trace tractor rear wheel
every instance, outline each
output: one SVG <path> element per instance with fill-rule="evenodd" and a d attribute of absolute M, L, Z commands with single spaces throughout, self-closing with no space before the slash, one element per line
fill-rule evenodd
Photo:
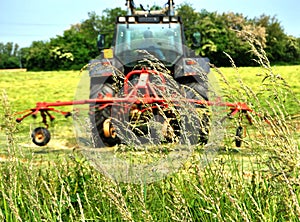
<path fill-rule="evenodd" d="M 208 101 L 208 94 L 207 96 L 208 90 L 207 83 L 199 77 L 200 78 L 196 78 L 199 76 L 184 76 L 186 77 L 182 77 L 176 80 L 179 84 L 183 85 L 185 91 L 186 97 L 186 98 L 193 99 L 199 99 Z"/>
<path fill-rule="evenodd" d="M 208 101 L 208 97 L 207 93 L 208 93 L 207 83 L 196 76 L 188 76 L 190 77 L 185 77 L 178 79 L 177 80 L 177 81 L 182 87 L 185 93 L 185 97 L 189 99 L 205 100 Z M 197 121 L 200 126 L 199 127 L 199 138 L 198 142 L 202 144 L 206 144 L 208 141 L 209 136 L 210 120 L 208 109 L 205 105 L 197 105 L 196 110 L 198 111 L 199 115 L 199 120 Z"/>

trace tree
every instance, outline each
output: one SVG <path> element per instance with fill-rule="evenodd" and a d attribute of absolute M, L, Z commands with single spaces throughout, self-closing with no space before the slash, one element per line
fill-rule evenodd
<path fill-rule="evenodd" d="M 265 48 L 268 57 L 271 62 L 274 62 L 283 61 L 285 56 L 285 52 L 287 41 L 287 37 L 284 32 L 284 30 L 281 26 L 280 22 L 278 20 L 275 16 L 271 17 L 263 14 L 258 18 L 255 19 L 257 24 L 262 26 L 266 28 L 266 50 Z"/>
<path fill-rule="evenodd" d="M 217 46 L 217 50 L 209 52 L 208 54 L 215 64 L 219 66 L 230 66 L 231 64 L 230 60 L 227 55 L 228 54 L 234 61 L 238 66 L 243 66 L 248 65 L 248 60 L 249 54 L 248 52 L 250 47 L 238 36 L 238 33 L 241 32 L 243 26 L 245 22 L 244 18 L 241 14 L 228 13 L 224 13 L 220 15 L 215 13 L 213 18 L 214 20 L 215 27 L 218 31 L 214 38 L 215 43 Z"/>
<path fill-rule="evenodd" d="M 21 51 L 22 55 L 22 62 L 28 70 L 38 71 L 43 70 L 52 70 L 53 68 L 51 65 L 51 61 L 49 43 L 41 41 L 35 41 L 33 42 L 32 42 L 31 46 L 27 48 L 23 48 Z"/>
<path fill-rule="evenodd" d="M 298 39 L 292 36 L 287 36 L 285 51 L 285 61 L 289 63 L 296 63 L 300 61 L 300 38 L 298 38 Z"/>
<path fill-rule="evenodd" d="M 91 58 L 93 50 L 95 53 L 96 44 L 89 41 L 82 33 L 81 23 L 80 24 L 72 25 L 70 29 L 66 30 L 62 36 L 58 36 L 54 39 L 51 39 L 50 44 L 50 53 L 52 60 L 54 69 L 80 69 L 88 63 Z"/>
<path fill-rule="evenodd" d="M 7 44 L 0 43 L 0 68 L 2 69 L 15 68 L 19 68 L 20 66 L 20 60 L 18 51 L 19 49 L 19 45 L 12 42 L 5 43 Z"/>

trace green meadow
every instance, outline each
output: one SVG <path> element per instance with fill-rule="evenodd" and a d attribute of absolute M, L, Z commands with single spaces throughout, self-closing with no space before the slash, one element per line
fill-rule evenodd
<path fill-rule="evenodd" d="M 300 116 L 300 82 L 300 66 L 275 66 L 271 68 L 251 67 L 225 68 L 212 68 L 211 75 L 222 101 L 229 102 L 246 102 L 259 116 L 252 114 L 253 124 L 249 124 L 245 118 L 241 120 L 236 116 L 227 120 L 223 141 L 214 151 L 213 158 L 204 165 L 200 156 L 204 156 L 206 147 L 199 145 L 178 171 L 152 183 L 125 183 L 116 181 L 106 176 L 90 164 L 78 148 L 74 132 L 72 118 L 67 118 L 55 113 L 56 120 L 49 127 L 53 137 L 46 147 L 38 147 L 31 143 L 30 130 L 42 125 L 41 118 L 34 119 L 30 117 L 17 124 L 14 120 L 20 116 L 19 112 L 35 107 L 36 102 L 45 101 L 49 102 L 73 100 L 79 84 L 86 73 L 77 71 L 36 72 L 0 71 L 0 87 L 1 91 L 0 108 L 0 221 L 7 221 L 300 221 L 300 180 L 299 176 Z M 235 129 L 239 123 L 245 127 L 242 147 L 236 148 L 234 144 Z M 71 111 L 73 107 L 61 107 L 62 111 Z"/>

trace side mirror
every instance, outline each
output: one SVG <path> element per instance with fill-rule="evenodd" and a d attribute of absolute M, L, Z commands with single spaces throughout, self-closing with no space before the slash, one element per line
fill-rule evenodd
<path fill-rule="evenodd" d="M 104 49 L 105 43 L 105 35 L 101 34 L 99 34 L 97 38 L 97 46 L 100 51 Z"/>
<path fill-rule="evenodd" d="M 194 34 L 193 32 L 192 38 L 193 46 L 196 47 L 200 47 L 201 43 L 201 33 L 199 32 L 195 32 Z"/>

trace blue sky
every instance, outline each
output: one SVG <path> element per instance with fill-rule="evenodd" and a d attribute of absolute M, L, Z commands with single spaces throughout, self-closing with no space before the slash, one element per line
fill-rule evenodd
<path fill-rule="evenodd" d="M 12 42 L 17 43 L 22 47 L 30 46 L 32 41 L 41 40 L 46 41 L 58 35 L 62 35 L 64 30 L 68 29 L 70 25 L 78 23 L 88 18 L 87 13 L 93 11 L 100 15 L 104 9 L 109 8 L 121 7 L 125 9 L 125 0 L 112 0 L 108 1 L 94 0 L 86 0 L 82 1 L 76 0 L 0 0 L 0 43 Z M 210 12 L 216 11 L 220 13 L 229 11 L 241 13 L 249 18 L 258 17 L 263 14 L 274 16 L 279 20 L 286 34 L 300 37 L 300 4 L 299 0 L 196 0 L 174 0 L 177 6 L 183 3 L 189 3 L 198 11 L 205 9 Z M 168 0 L 151 0 L 147 1 L 135 0 L 136 6 L 141 3 L 145 5 L 149 4 L 150 6 L 154 4 L 163 6 Z"/>

